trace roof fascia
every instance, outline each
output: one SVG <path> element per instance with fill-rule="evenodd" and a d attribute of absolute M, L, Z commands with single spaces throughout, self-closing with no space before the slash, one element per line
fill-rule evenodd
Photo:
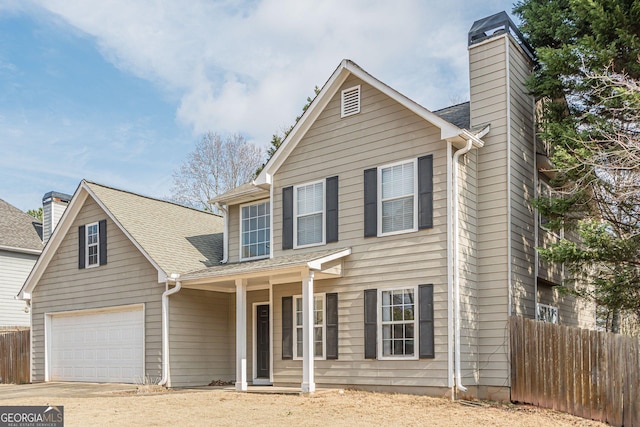
<path fill-rule="evenodd" d="M 3 251 L 21 253 L 34 255 L 38 255 L 42 253 L 42 248 L 41 250 L 22 248 L 17 247 L 7 246 L 0 245 L 0 250 Z"/>
<path fill-rule="evenodd" d="M 255 180 L 254 184 L 263 188 L 271 185 L 273 176 L 281 166 L 326 106 L 349 75 L 350 71 L 347 66 L 351 62 L 345 59 L 340 64 L 315 98 L 302 116 L 296 123 L 281 145 Z"/>
<path fill-rule="evenodd" d="M 70 228 L 71 224 L 76 217 L 87 198 L 87 193 L 82 190 L 82 183 L 81 183 L 65 210 L 43 250 L 18 294 L 18 298 L 23 299 L 30 299 L 32 293 L 53 256 Z"/>

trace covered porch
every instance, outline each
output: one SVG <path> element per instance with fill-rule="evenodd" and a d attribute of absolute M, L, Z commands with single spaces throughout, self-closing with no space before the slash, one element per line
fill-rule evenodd
<path fill-rule="evenodd" d="M 314 282 L 342 277 L 344 260 L 351 252 L 350 247 L 316 252 L 297 253 L 291 255 L 212 267 L 183 275 L 180 279 L 182 288 L 214 292 L 235 293 L 235 389 L 239 391 L 247 391 L 250 383 L 254 385 L 270 385 L 274 383 L 274 286 L 296 283 L 301 285 L 302 347 L 302 379 L 300 388 L 303 393 L 315 392 L 314 362 Z M 282 322 L 295 326 L 294 317 L 296 313 L 295 307 L 291 318 L 287 319 L 288 315 L 282 316 Z M 269 295 L 256 301 L 247 299 L 248 293 L 256 295 Z M 249 351 L 251 351 L 251 379 L 248 378 L 248 369 Z M 252 325 L 248 324 L 248 310 L 251 310 Z M 286 342 L 287 345 L 297 345 L 299 353 L 299 343 Z M 253 343 L 249 349 L 248 341 Z"/>

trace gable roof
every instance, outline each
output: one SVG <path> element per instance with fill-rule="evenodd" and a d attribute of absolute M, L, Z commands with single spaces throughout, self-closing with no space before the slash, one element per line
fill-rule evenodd
<path fill-rule="evenodd" d="M 80 184 L 54 232 L 22 289 L 21 296 L 28 299 L 36 285 L 87 199 L 91 197 L 158 271 L 158 282 L 164 281 L 170 274 L 187 272 L 217 265 L 222 257 L 223 221 L 220 216 L 179 205 L 174 203 L 148 197 L 83 180 Z"/>
<path fill-rule="evenodd" d="M 302 116 L 296 123 L 281 145 L 265 166 L 254 182 L 258 186 L 268 187 L 271 183 L 273 176 L 291 153 L 330 101 L 340 89 L 342 85 L 351 74 L 383 93 L 440 129 L 441 133 L 441 139 L 449 141 L 460 147 L 464 146 L 467 140 L 472 140 L 475 147 L 482 147 L 483 143 L 476 133 L 459 127 L 427 109 L 369 74 L 351 60 L 344 59 L 324 85 L 319 93 Z"/>
<path fill-rule="evenodd" d="M 42 224 L 31 216 L 5 201 L 0 198 L 0 249 L 16 252 L 22 252 L 35 254 L 39 254 L 43 249 L 42 236 Z"/>

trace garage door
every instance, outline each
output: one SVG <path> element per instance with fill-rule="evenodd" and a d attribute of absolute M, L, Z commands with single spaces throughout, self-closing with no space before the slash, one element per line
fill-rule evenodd
<path fill-rule="evenodd" d="M 140 380 L 144 371 L 144 316 L 142 306 L 128 307 L 106 311 L 84 311 L 50 316 L 49 367 L 49 380 L 54 381 L 109 382 L 134 383 Z"/>

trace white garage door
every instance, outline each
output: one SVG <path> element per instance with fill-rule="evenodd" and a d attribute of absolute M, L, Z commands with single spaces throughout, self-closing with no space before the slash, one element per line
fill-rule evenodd
<path fill-rule="evenodd" d="M 72 314 L 50 315 L 49 364 L 49 380 L 54 381 L 107 382 L 134 383 L 143 376 L 144 340 L 144 316 L 142 306 L 138 306 L 100 312 L 92 311 L 77 312 Z"/>

